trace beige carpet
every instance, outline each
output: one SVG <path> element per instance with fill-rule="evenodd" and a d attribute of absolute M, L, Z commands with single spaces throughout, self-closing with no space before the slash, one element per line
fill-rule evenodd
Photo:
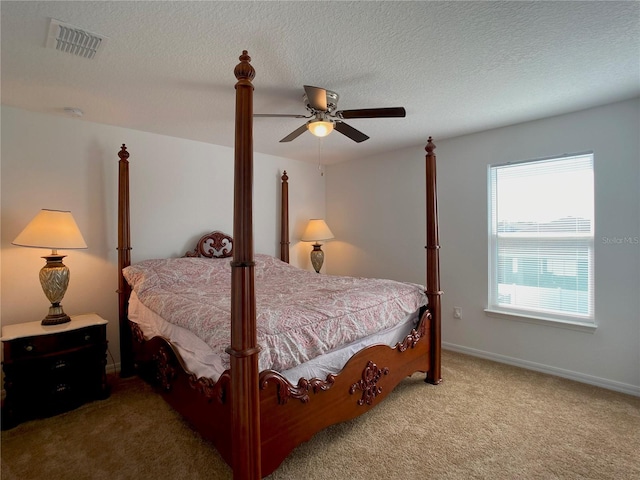
<path fill-rule="evenodd" d="M 297 449 L 269 479 L 347 479 L 351 480 L 400 479 L 608 479 L 615 480 L 640 479 L 640 398 L 609 391 L 570 381 L 451 352 L 443 352 L 443 384 L 436 386 L 425 384 L 421 374 L 406 379 L 386 401 L 367 414 L 353 421 L 331 427 Z M 6 480 L 109 479 L 231 479 L 230 470 L 211 446 L 199 438 L 163 400 L 137 378 L 120 380 L 114 378 L 111 397 L 52 418 L 28 422 L 1 433 L 1 478 Z"/>

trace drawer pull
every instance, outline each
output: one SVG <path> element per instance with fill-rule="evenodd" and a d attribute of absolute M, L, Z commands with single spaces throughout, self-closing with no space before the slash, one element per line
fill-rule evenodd
<path fill-rule="evenodd" d="M 86 336 L 85 334 L 84 340 L 88 342 L 89 341 L 91 340 L 91 335 L 87 334 Z"/>
<path fill-rule="evenodd" d="M 55 393 L 58 394 L 60 394 L 69 391 L 70 389 L 69 385 L 65 384 L 58 384 L 55 388 Z"/>
<path fill-rule="evenodd" d="M 54 370 L 63 369 L 68 367 L 68 362 L 65 360 L 59 360 L 54 363 L 52 370 Z"/>
<path fill-rule="evenodd" d="M 27 352 L 32 352 L 34 350 L 34 346 L 30 344 L 24 346 L 24 350 Z"/>

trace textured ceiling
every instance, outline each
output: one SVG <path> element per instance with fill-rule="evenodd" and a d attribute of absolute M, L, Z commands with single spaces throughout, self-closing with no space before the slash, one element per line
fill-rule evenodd
<path fill-rule="evenodd" d="M 406 2 L 386 1 L 328 2 L 183 1 L 15 2 L 1 1 L 1 104 L 65 116 L 64 106 L 83 109 L 85 120 L 233 147 L 235 95 L 233 70 L 243 49 L 248 50 L 257 73 L 254 82 L 254 113 L 306 113 L 302 100 L 304 84 L 327 88 L 340 93 L 339 109 L 405 106 L 407 118 L 348 120 L 349 124 L 372 137 L 359 145 L 336 132 L 320 141 L 307 132 L 289 144 L 278 141 L 305 122 L 299 118 L 255 118 L 254 123 L 254 148 L 258 152 L 326 164 L 409 146 L 424 145 L 428 135 L 440 139 L 583 109 L 640 95 L 640 2 L 522 2 Z M 50 17 L 109 38 L 98 58 L 90 60 L 45 48 Z"/>

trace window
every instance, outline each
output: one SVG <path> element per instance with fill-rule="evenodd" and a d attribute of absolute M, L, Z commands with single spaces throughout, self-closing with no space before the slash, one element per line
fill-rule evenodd
<path fill-rule="evenodd" d="M 593 292 L 594 206 L 593 152 L 547 159 L 490 166 L 488 171 L 489 195 L 489 290 L 488 311 L 583 324 L 594 324 Z"/>

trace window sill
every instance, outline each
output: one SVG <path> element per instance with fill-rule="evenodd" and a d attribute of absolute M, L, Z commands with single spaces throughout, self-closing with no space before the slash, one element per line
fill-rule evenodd
<path fill-rule="evenodd" d="M 592 333 L 597 329 L 597 325 L 594 323 L 584 323 L 576 321 L 557 319 L 551 319 L 516 313 L 499 310 L 489 309 L 484 309 L 485 313 L 490 317 L 513 320 L 529 323 L 573 330 Z"/>

